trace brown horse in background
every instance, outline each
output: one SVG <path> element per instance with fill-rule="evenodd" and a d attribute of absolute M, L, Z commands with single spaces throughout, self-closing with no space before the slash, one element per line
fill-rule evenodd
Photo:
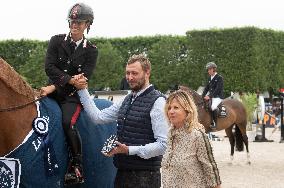
<path fill-rule="evenodd" d="M 27 104 L 34 100 L 35 96 L 32 88 L 17 74 L 15 70 L 8 65 L 4 60 L 0 58 L 0 86 L 1 90 L 0 95 L 0 156 L 3 156 L 11 151 L 21 144 L 24 139 L 28 133 L 32 130 L 32 122 L 34 118 L 37 114 L 37 111 L 35 103 L 22 108 L 18 104 Z"/>
<path fill-rule="evenodd" d="M 245 143 L 247 154 L 247 160 L 248 164 L 250 164 L 248 144 L 248 138 L 246 134 L 246 130 L 247 120 L 246 110 L 244 106 L 239 100 L 233 99 L 228 98 L 223 100 L 222 103 L 226 108 L 227 116 L 222 118 L 218 117 L 217 120 L 217 129 L 212 130 L 210 129 L 211 119 L 211 115 L 210 111 L 206 109 L 204 100 L 201 95 L 200 95 L 195 91 L 189 88 L 184 86 L 180 86 L 179 89 L 187 91 L 189 95 L 193 98 L 198 110 L 199 122 L 205 126 L 206 132 L 212 132 L 219 131 L 225 129 L 226 135 L 228 136 L 231 147 L 231 161 L 233 160 L 234 150 L 236 146 L 237 151 L 244 151 L 244 145 Z M 235 134 L 233 134 L 233 128 L 235 124 Z"/>

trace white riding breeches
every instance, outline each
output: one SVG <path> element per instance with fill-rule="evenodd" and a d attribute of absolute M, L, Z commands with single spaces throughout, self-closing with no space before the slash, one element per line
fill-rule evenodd
<path fill-rule="evenodd" d="M 222 99 L 220 98 L 212 98 L 212 102 L 211 109 L 213 112 L 222 101 Z"/>

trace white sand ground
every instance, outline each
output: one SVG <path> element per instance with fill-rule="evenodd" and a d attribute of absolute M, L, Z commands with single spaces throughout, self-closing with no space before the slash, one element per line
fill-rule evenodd
<path fill-rule="evenodd" d="M 280 132 L 279 130 L 272 134 L 272 128 L 266 128 L 266 138 L 269 139 L 274 140 L 274 142 L 249 142 L 249 146 L 250 154 L 251 165 L 246 164 L 247 160 L 246 152 L 235 152 L 233 164 L 229 164 L 230 160 L 230 145 L 228 140 L 225 136 L 225 131 L 220 131 L 213 134 L 225 139 L 222 141 L 211 141 L 214 152 L 215 159 L 218 165 L 222 182 L 222 188 L 284 188 L 284 143 L 279 143 L 280 139 Z"/>

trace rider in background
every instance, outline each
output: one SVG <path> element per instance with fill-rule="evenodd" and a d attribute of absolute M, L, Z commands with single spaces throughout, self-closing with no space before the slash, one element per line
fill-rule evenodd
<path fill-rule="evenodd" d="M 206 69 L 209 75 L 208 82 L 202 94 L 202 97 L 207 101 L 211 100 L 211 114 L 212 120 L 211 129 L 216 129 L 217 127 L 217 117 L 218 113 L 216 109 L 217 109 L 218 106 L 224 98 L 223 89 L 223 77 L 219 74 L 217 72 L 217 66 L 214 62 L 210 62 L 206 64 Z"/>
<path fill-rule="evenodd" d="M 48 77 L 50 86 L 44 87 L 42 89 L 42 96 L 50 93 L 51 88 L 55 90 L 50 96 L 54 98 L 58 102 L 62 112 L 62 122 L 67 142 L 69 146 L 72 155 L 67 172 L 65 176 L 65 184 L 78 183 L 84 182 L 82 166 L 82 153 L 81 138 L 75 124 L 82 108 L 75 86 L 78 85 L 78 80 L 74 78 L 75 75 L 82 74 L 89 79 L 95 68 L 98 52 L 96 46 L 91 44 L 85 37 L 84 34 L 85 30 L 89 31 L 94 19 L 92 8 L 85 4 L 81 3 L 78 3 L 73 5 L 68 14 L 68 21 L 70 32 L 66 34 L 55 35 L 50 39 L 46 55 L 45 64 L 45 70 Z"/>

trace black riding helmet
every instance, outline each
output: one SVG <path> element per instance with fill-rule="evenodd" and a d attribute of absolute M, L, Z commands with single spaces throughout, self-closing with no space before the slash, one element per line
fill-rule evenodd
<path fill-rule="evenodd" d="M 89 23 L 89 28 L 88 26 L 87 32 L 88 34 L 90 27 L 90 25 L 92 25 L 94 17 L 92 8 L 89 6 L 83 3 L 76 3 L 76 4 L 72 6 L 68 13 L 68 18 L 66 19 L 70 22 L 69 23 L 72 21 L 85 21 Z"/>

